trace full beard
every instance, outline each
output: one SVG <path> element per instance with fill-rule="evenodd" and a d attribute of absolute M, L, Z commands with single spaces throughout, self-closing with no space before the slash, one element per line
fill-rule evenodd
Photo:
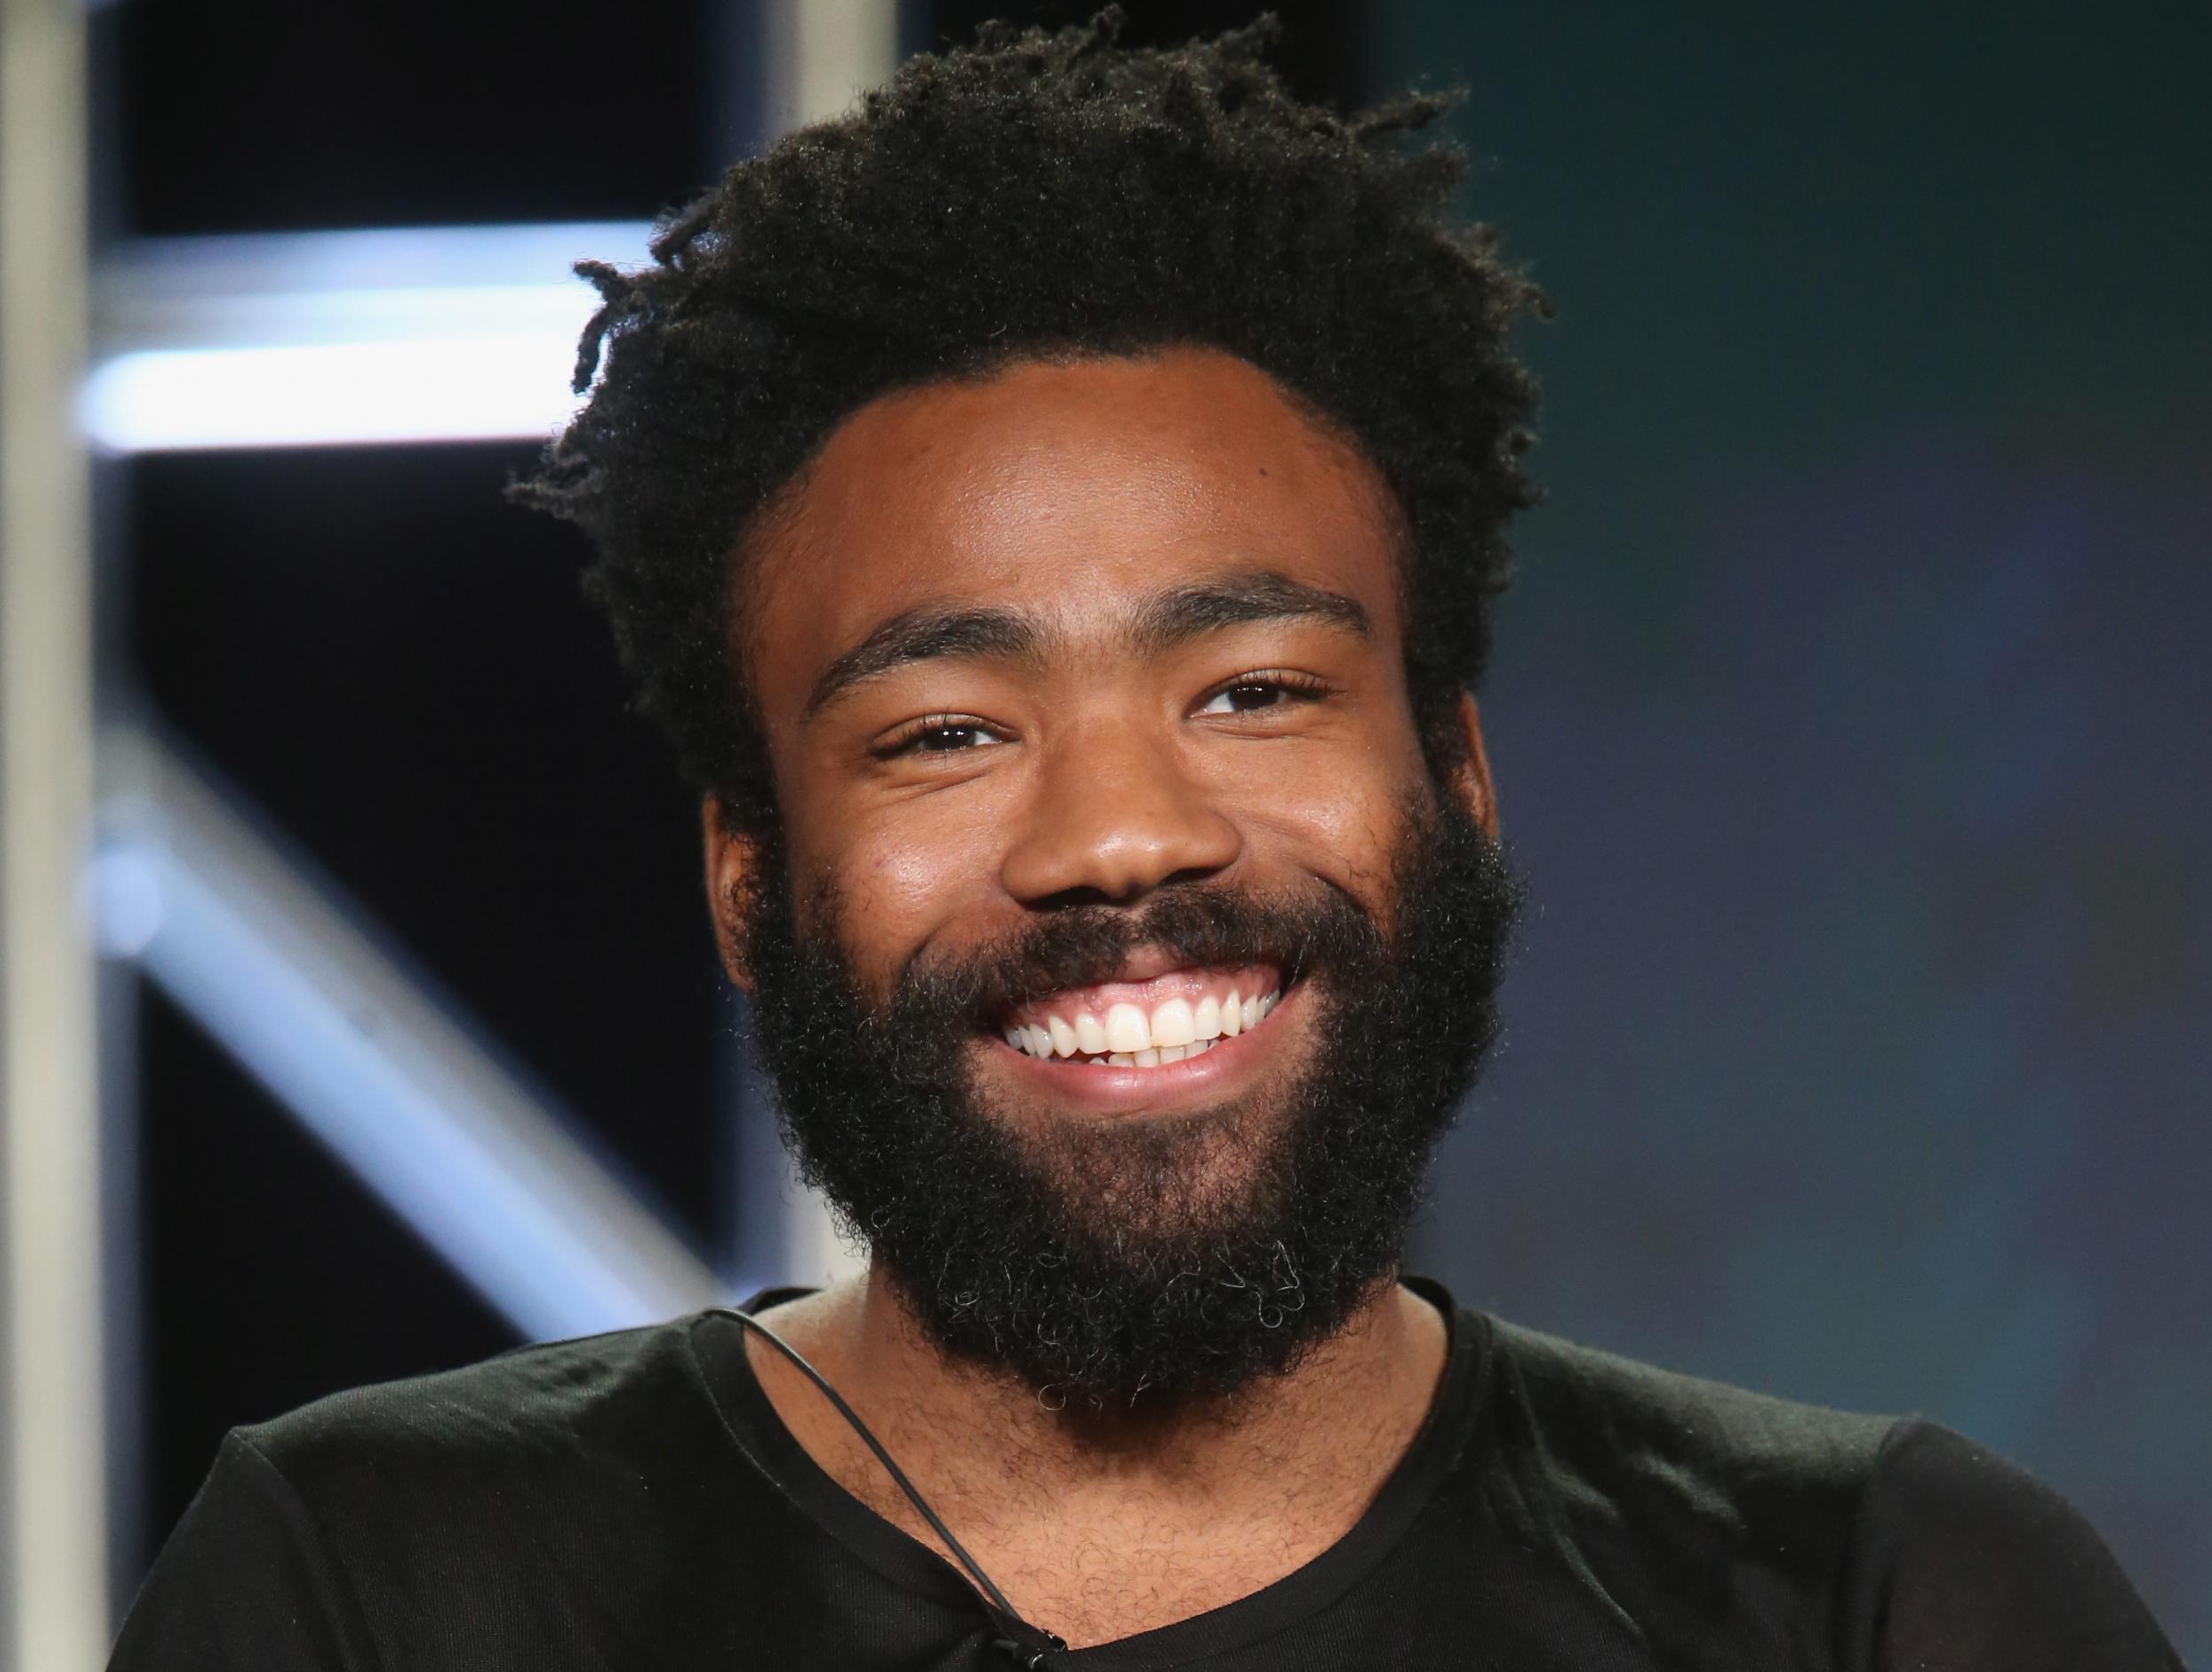
<path fill-rule="evenodd" d="M 774 1085 L 782 1130 L 803 1177 L 820 1189 L 926 1337 L 950 1355 L 1029 1384 L 1052 1407 L 1133 1414 L 1225 1396 L 1292 1369 L 1340 1331 L 1397 1270 L 1432 1157 L 1498 1030 L 1496 993 L 1520 894 L 1501 848 L 1448 795 L 1409 805 L 1387 904 L 1391 932 L 1340 889 L 1272 898 L 1210 882 L 1164 886 L 1142 907 L 1071 906 L 1007 940 L 903 971 L 887 1004 L 866 996 L 842 947 L 834 892 L 818 885 L 802 934 L 787 869 L 777 855 L 745 909 L 756 1055 Z M 977 1087 L 974 1068 L 1008 1006 L 1103 978 L 1136 947 L 1164 947 L 1192 966 L 1279 962 L 1310 1010 L 1303 1057 L 1248 1094 L 1188 1113 L 1094 1121 L 991 1106 Z"/>

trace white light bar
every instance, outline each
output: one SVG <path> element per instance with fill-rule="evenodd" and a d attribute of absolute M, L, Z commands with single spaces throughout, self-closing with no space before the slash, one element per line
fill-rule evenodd
<path fill-rule="evenodd" d="M 566 423 L 578 403 L 569 387 L 578 336 L 597 302 L 595 291 L 568 270 L 587 257 L 633 266 L 646 261 L 649 223 L 620 222 L 378 230 L 137 241 L 96 280 L 95 362 L 81 395 L 80 422 L 93 444 L 114 453 L 387 442 L 547 438 Z"/>
<path fill-rule="evenodd" d="M 582 1335 L 664 1319 L 724 1300 L 725 1286 L 566 1118 L 507 1067 L 448 1004 L 436 1001 L 330 899 L 182 762 L 141 737 L 112 734 L 101 740 L 110 791 L 89 883 L 104 941 L 111 955 L 129 955 L 518 1330 L 534 1340 Z"/>
<path fill-rule="evenodd" d="M 118 453 L 384 442 L 490 440 L 549 436 L 565 424 L 576 404 L 568 389 L 550 376 L 574 349 L 574 331 L 531 337 L 457 338 L 387 343 L 158 351 L 124 355 L 98 364 L 88 376 L 80 409 L 81 423 L 94 445 Z"/>

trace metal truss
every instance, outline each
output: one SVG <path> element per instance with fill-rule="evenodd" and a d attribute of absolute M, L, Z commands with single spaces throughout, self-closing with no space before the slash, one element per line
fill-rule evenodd
<path fill-rule="evenodd" d="M 672 1315 L 719 1299 L 726 1287 L 569 1118 L 279 840 L 146 726 L 94 735 L 92 456 L 160 449 L 546 435 L 572 410 L 563 375 L 591 296 L 565 272 L 578 256 L 641 258 L 646 228 L 637 224 L 373 232 L 129 243 L 94 273 L 88 256 L 86 24 L 77 0 L 0 0 L 0 1672 L 42 1672 L 100 1664 L 112 1628 L 110 1438 L 135 1400 L 114 1384 L 134 1337 L 112 1200 L 127 1198 L 127 1039 L 101 1038 L 97 953 L 127 961 L 159 986 L 525 1336 L 572 1335 Z M 831 114 L 892 69 L 899 43 L 897 0 L 726 0 L 758 19 L 769 128 Z M 849 1265 L 820 1209 L 784 1187 L 786 1265 L 812 1278 Z"/>

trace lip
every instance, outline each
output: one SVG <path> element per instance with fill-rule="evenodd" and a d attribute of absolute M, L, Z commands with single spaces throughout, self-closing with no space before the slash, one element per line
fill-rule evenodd
<path fill-rule="evenodd" d="M 1131 952 L 1115 973 L 1099 985 L 1105 985 L 1109 982 L 1134 984 L 1148 981 L 1187 967 L 1184 962 L 1165 947 L 1141 947 Z"/>
<path fill-rule="evenodd" d="M 1200 1056 L 1151 1068 L 1102 1066 L 1079 1059 L 1038 1059 L 995 1038 L 987 1047 L 1019 1083 L 1050 1099 L 1107 1116 L 1161 1113 L 1219 1099 L 1241 1088 L 1278 1050 L 1277 1023 L 1302 1019 L 1305 982 L 1297 980 L 1285 987 L 1265 1022 L 1250 1031 L 1221 1039 Z"/>

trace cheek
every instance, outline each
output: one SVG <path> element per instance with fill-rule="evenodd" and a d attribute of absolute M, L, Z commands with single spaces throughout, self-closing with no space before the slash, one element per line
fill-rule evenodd
<path fill-rule="evenodd" d="M 856 911 L 887 925 L 927 921 L 938 903 L 960 893 L 956 870 L 943 849 L 912 830 L 884 830 L 862 837 L 847 854 L 843 866 L 849 893 Z"/>
<path fill-rule="evenodd" d="M 1296 867 L 1341 888 L 1371 909 L 1380 906 L 1389 886 L 1391 862 L 1404 835 L 1403 792 L 1340 785 L 1329 800 L 1294 803 L 1286 796 L 1271 797 L 1267 804 L 1253 810 L 1253 822 L 1269 824 Z"/>
<path fill-rule="evenodd" d="M 1262 846 L 1279 854 L 1291 865 L 1343 888 L 1371 908 L 1382 902 L 1390 886 L 1392 865 L 1406 838 L 1409 804 L 1432 800 L 1425 764 L 1409 727 L 1402 739 L 1394 732 L 1371 736 L 1344 749 L 1285 754 L 1263 773 L 1242 773 L 1231 790 L 1236 820 L 1253 834 L 1265 833 Z"/>
<path fill-rule="evenodd" d="M 974 912 L 979 901 L 988 895 L 998 857 L 997 834 L 1006 827 L 1002 817 L 981 817 L 956 794 L 926 797 L 826 819 L 807 857 L 814 873 L 835 878 L 842 902 L 841 928 L 861 973 L 872 983 L 887 983 L 926 945 Z"/>

